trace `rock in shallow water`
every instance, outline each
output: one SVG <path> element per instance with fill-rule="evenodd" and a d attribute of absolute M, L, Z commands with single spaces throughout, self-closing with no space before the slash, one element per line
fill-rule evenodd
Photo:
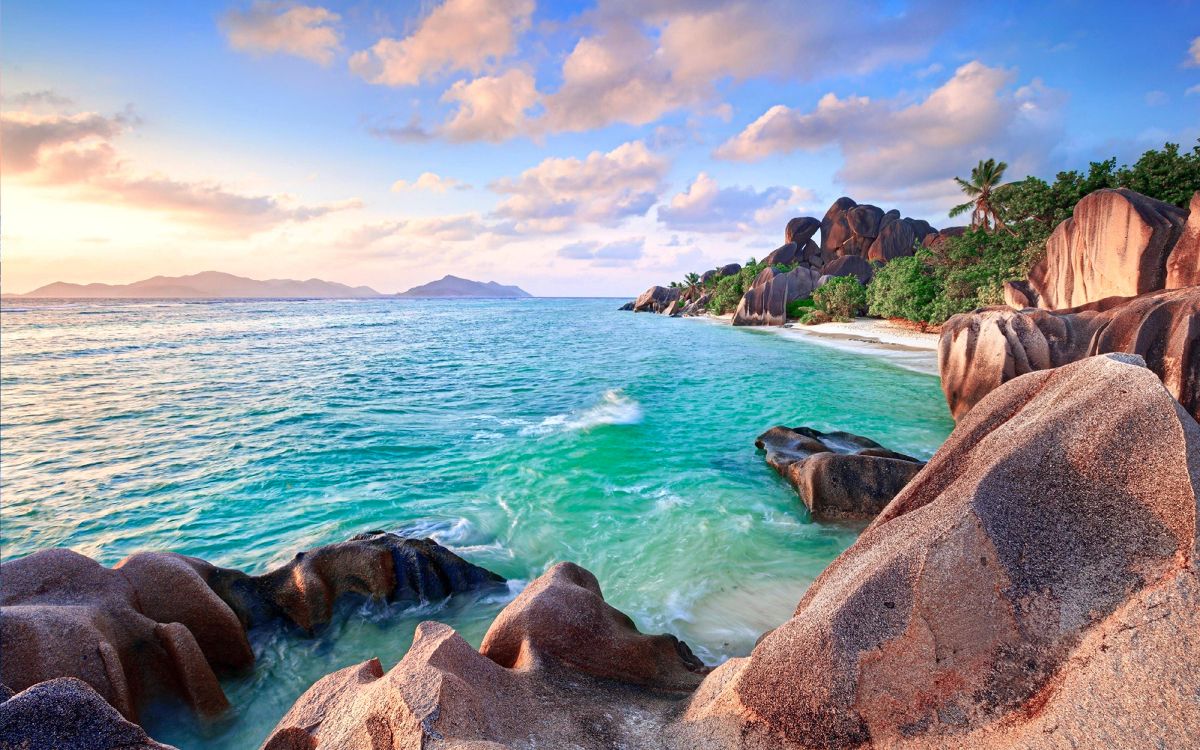
<path fill-rule="evenodd" d="M 536 580 L 498 616 L 477 652 L 448 626 L 426 622 L 418 627 L 412 647 L 401 662 L 385 675 L 376 659 L 336 672 L 317 682 L 301 697 L 268 738 L 264 750 L 312 750 L 316 748 L 379 750 L 432 746 L 487 748 L 524 747 L 573 748 L 655 747 L 661 727 L 686 694 L 699 685 L 707 669 L 674 636 L 641 634 L 626 616 L 605 603 L 594 575 L 570 563 L 561 563 Z"/>
<path fill-rule="evenodd" d="M 590 575 L 573 566 L 557 566 L 503 612 L 483 643 L 488 659 L 443 625 L 424 623 L 406 657 L 386 675 L 374 660 L 333 674 L 309 688 L 267 742 L 268 750 L 331 748 L 383 750 L 412 747 L 505 748 L 662 748 L 666 750 L 786 750 L 877 747 L 1051 750 L 1064 747 L 1183 748 L 1200 732 L 1195 690 L 1200 681 L 1200 584 L 1197 579 L 1197 499 L 1200 488 L 1200 428 L 1134 355 L 1107 355 L 1013 379 L 982 400 L 920 474 L 808 589 L 790 620 L 764 636 L 749 657 L 731 660 L 706 676 L 685 703 L 660 677 L 691 673 L 690 660 L 655 645 L 605 605 Z M 816 437 L 796 431 L 797 451 Z M 879 450 L 849 435 L 845 441 L 864 450 Z"/>
<path fill-rule="evenodd" d="M 792 619 L 766 636 L 747 659 L 732 660 L 707 678 L 682 720 L 668 730 L 678 748 L 908 747 L 935 748 L 1185 747 L 1200 731 L 1194 688 L 1200 681 L 1200 586 L 1197 582 L 1197 493 L 1200 488 L 1200 427 L 1171 397 L 1136 355 L 1107 355 L 1014 379 L 982 400 L 919 475 L 806 592 Z"/>
<path fill-rule="evenodd" d="M 453 593 L 504 582 L 500 577 L 468 563 L 431 540 L 407 539 L 383 532 L 369 532 L 345 541 L 298 554 L 290 563 L 258 577 L 172 553 L 136 553 L 110 569 L 65 548 L 44 551 L 0 565 L 0 646 L 3 683 L 17 691 L 59 677 L 79 677 L 126 717 L 135 720 L 139 706 L 162 695 L 179 696 L 201 714 L 216 714 L 229 706 L 213 669 L 228 671 L 249 667 L 254 659 L 244 630 L 278 618 L 308 630 L 327 623 L 336 599 L 350 593 L 393 600 L 440 600 Z"/>
<path fill-rule="evenodd" d="M 792 428 L 777 426 L 760 435 L 755 445 L 766 452 L 766 462 L 793 485 L 815 519 L 870 519 L 875 517 L 891 500 L 925 465 L 919 460 L 887 449 L 870 439 L 845 432 L 824 433 L 807 427 Z"/>

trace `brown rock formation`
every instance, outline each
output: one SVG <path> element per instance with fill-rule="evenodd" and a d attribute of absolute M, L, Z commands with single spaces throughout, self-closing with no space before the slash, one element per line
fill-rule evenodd
<path fill-rule="evenodd" d="M 905 219 L 892 222 L 883 227 L 866 254 L 867 260 L 884 264 L 895 258 L 909 256 L 914 254 L 917 237 L 912 221 Z"/>
<path fill-rule="evenodd" d="M 820 269 L 820 277 L 854 276 L 864 286 L 870 282 L 876 269 L 864 257 L 856 255 L 848 255 L 832 260 Z"/>
<path fill-rule="evenodd" d="M 816 287 L 819 276 L 816 271 L 805 267 L 798 267 L 785 273 L 781 273 L 769 266 L 756 277 L 750 289 L 746 291 L 734 315 L 733 325 L 782 325 L 786 320 L 787 303 L 809 296 Z"/>
<path fill-rule="evenodd" d="M 1161 291 L 1132 298 L 1111 298 L 1071 310 L 1053 312 L 993 307 L 955 316 L 943 325 L 939 349 L 939 367 L 943 388 L 952 414 L 959 419 L 987 394 L 1009 380 L 1029 372 L 1057 367 L 1094 355 L 1111 352 L 1135 353 L 1144 357 L 1150 370 L 1160 377 L 1168 389 L 1194 417 L 1200 418 L 1200 286 Z"/>
<path fill-rule="evenodd" d="M 0 565 L 3 588 L 0 592 L 0 671 L 3 683 L 18 691 L 58 677 L 79 677 L 122 714 L 134 720 L 139 706 L 158 695 L 177 695 L 201 714 L 220 713 L 228 704 L 214 672 L 247 668 L 254 659 L 244 630 L 279 617 L 308 631 L 329 621 L 335 601 L 347 593 L 394 600 L 438 600 L 457 592 L 500 583 L 504 580 L 465 561 L 430 540 L 408 539 L 382 532 L 368 532 L 343 542 L 300 553 L 289 563 L 260 577 L 213 566 L 199 559 L 168 553 L 136 553 L 110 569 L 67 549 L 47 550 Z"/>
<path fill-rule="evenodd" d="M 700 682 L 703 668 L 684 645 L 672 637 L 641 635 L 625 616 L 604 603 L 594 576 L 575 566 L 561 563 L 537 580 L 499 615 L 478 653 L 448 626 L 423 622 L 405 659 L 385 675 L 376 659 L 333 673 L 314 684 L 284 717 L 265 744 L 263 750 L 313 750 L 324 747 L 345 750 L 395 750 L 427 746 L 431 741 L 445 742 L 447 747 L 494 748 L 540 747 L 597 750 L 616 747 L 647 748 L 661 745 L 661 729 L 687 692 Z"/>
<path fill-rule="evenodd" d="M 807 427 L 792 428 L 776 426 L 759 436 L 754 445 L 766 453 L 766 462 L 793 485 L 815 519 L 873 519 L 924 466 L 919 460 L 887 449 L 870 439 L 845 432 L 824 433 Z"/>
<path fill-rule="evenodd" d="M 827 211 L 822 220 L 820 229 L 822 238 L 820 248 L 823 255 L 829 258 L 837 257 L 837 250 L 851 235 L 850 229 L 844 215 L 850 209 L 858 205 L 852 198 L 843 196 L 837 199 Z"/>
<path fill-rule="evenodd" d="M 1167 260 L 1166 288 L 1171 289 L 1200 285 L 1200 191 L 1192 196 L 1187 222 L 1180 237 L 1176 242 Z"/>
<path fill-rule="evenodd" d="M 935 249 L 951 238 L 963 236 L 968 228 L 964 226 L 957 226 L 955 227 L 948 227 L 941 230 L 932 230 L 924 235 L 921 241 L 922 247 L 929 249 Z"/>
<path fill-rule="evenodd" d="M 811 239 L 821 227 L 821 221 L 812 217 L 798 217 L 790 220 L 785 228 L 785 243 L 794 243 L 801 246 Z"/>
<path fill-rule="evenodd" d="M 138 726 L 129 722 L 85 682 L 72 678 L 59 678 L 35 685 L 0 702 L 0 750 L 175 750 L 171 747 L 155 742 Z"/>
<path fill-rule="evenodd" d="M 1187 215 L 1186 211 L 1127 189 L 1102 189 L 1085 196 L 1075 207 L 1073 217 L 1059 224 L 1047 242 L 1046 257 L 1029 272 L 1029 283 L 1041 308 L 1055 310 L 1076 307 L 1113 296 L 1136 296 L 1167 287 L 1167 268 L 1172 249 L 1182 234 Z M 1183 257 L 1174 277 L 1180 281 L 1196 277 L 1195 264 L 1189 270 Z"/>
<path fill-rule="evenodd" d="M 654 286 L 641 294 L 634 303 L 632 308 L 634 312 L 670 313 L 681 292 L 677 287 Z"/>
<path fill-rule="evenodd" d="M 808 589 L 791 620 L 765 636 L 749 658 L 730 661 L 707 678 L 680 721 L 667 730 L 671 748 L 945 748 L 1183 747 L 1200 734 L 1194 687 L 1200 683 L 1200 588 L 1197 579 L 1197 493 L 1200 488 L 1200 428 L 1133 355 L 1107 355 L 1018 378 L 988 396 L 962 422 L 926 468 Z"/>
<path fill-rule="evenodd" d="M 707 670 L 684 643 L 670 634 L 651 636 L 640 633 L 630 618 L 606 603 L 597 581 L 591 573 L 571 563 L 560 563 L 536 580 L 496 618 L 481 644 L 480 653 L 506 668 L 524 668 L 549 658 L 570 669 L 595 676 L 658 689 L 689 692 L 698 686 Z"/>

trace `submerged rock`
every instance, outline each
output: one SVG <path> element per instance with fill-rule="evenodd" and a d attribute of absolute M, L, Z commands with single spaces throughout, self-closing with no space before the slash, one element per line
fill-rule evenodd
<path fill-rule="evenodd" d="M 631 301 L 624 304 L 617 309 L 620 311 L 632 311 L 634 308 L 634 301 Z"/>
<path fill-rule="evenodd" d="M 921 469 L 924 463 L 912 457 L 889 450 L 869 439 L 846 432 L 825 433 L 806 427 L 791 428 L 778 425 L 759 436 L 754 445 L 766 453 L 766 462 L 793 485 L 814 518 L 835 519 L 873 519 Z"/>
<path fill-rule="evenodd" d="M 1200 428 L 1134 355 L 1107 355 L 1018 378 L 991 393 L 965 418 L 924 470 L 807 590 L 792 619 L 764 637 L 748 658 L 731 660 L 708 676 L 680 720 L 666 729 L 669 747 L 695 750 L 877 747 L 944 748 L 1182 747 L 1200 732 L 1194 687 L 1200 683 L 1200 584 L 1197 577 L 1197 500 L 1200 484 Z"/>
<path fill-rule="evenodd" d="M 59 678 L 37 684 L 0 702 L 0 747 L 4 750 L 175 750 L 171 747 L 155 742 L 138 726 L 128 721 L 84 681 L 73 678 Z"/>
<path fill-rule="evenodd" d="M 68 549 L 47 550 L 0 565 L 3 588 L 0 592 L 0 668 L 4 684 L 18 691 L 58 677 L 79 677 L 125 717 L 136 720 L 138 706 L 161 695 L 176 695 L 201 714 L 218 714 L 229 705 L 214 672 L 244 669 L 254 661 L 245 630 L 278 618 L 309 631 L 329 621 L 335 601 L 349 593 L 391 600 L 441 600 L 450 594 L 502 583 L 503 579 L 460 558 L 429 539 L 408 539 L 384 532 L 370 532 L 342 542 L 299 553 L 291 562 L 259 577 L 212 565 L 200 559 L 164 552 L 135 553 L 110 569 Z"/>
<path fill-rule="evenodd" d="M 1057 367 L 1097 354 L 1121 352 L 1143 355 L 1150 370 L 1160 377 L 1170 393 L 1195 417 L 1200 419 L 1200 286 L 1161 291 L 1131 298 L 1111 298 L 1074 309 L 1054 312 L 1034 309 L 1015 310 L 1004 306 L 991 307 L 952 317 L 943 327 L 939 344 L 939 367 L 943 389 L 952 415 L 959 420 L 990 392 L 1021 374 Z"/>

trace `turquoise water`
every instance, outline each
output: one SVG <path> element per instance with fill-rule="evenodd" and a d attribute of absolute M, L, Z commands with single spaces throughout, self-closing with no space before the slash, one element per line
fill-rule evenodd
<path fill-rule="evenodd" d="M 854 431 L 901 451 L 928 457 L 953 428 L 936 380 L 878 360 L 745 329 L 617 311 L 614 300 L 519 300 L 515 301 L 363 301 L 57 304 L 8 303 L 3 311 L 0 433 L 0 552 L 5 560 L 53 545 L 68 546 L 110 565 L 138 549 L 165 548 L 254 572 L 288 560 L 297 551 L 377 527 L 431 536 L 470 560 L 516 580 L 514 590 L 557 560 L 574 560 L 596 573 L 610 602 L 631 615 L 644 631 L 676 633 L 709 663 L 748 653 L 759 633 L 787 618 L 806 585 L 856 537 L 853 527 L 811 523 L 792 490 L 767 467 L 752 445 L 757 434 L 777 423 Z M 259 662 L 252 673 L 224 681 L 234 707 L 227 717 L 203 724 L 170 706 L 153 707 L 142 719 L 153 736 L 186 749 L 255 748 L 303 689 L 327 672 L 378 655 L 388 668 L 407 650 L 415 624 L 427 618 L 447 621 L 476 644 L 509 595 L 408 608 L 350 602 L 328 630 L 309 640 L 271 630 L 252 634 Z"/>

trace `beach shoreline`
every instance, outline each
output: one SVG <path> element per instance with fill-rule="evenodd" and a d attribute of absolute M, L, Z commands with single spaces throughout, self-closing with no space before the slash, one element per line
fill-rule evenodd
<path fill-rule="evenodd" d="M 754 327 L 750 330 L 765 331 L 795 340 L 801 340 L 841 350 L 883 359 L 899 367 L 912 371 L 937 377 L 939 373 L 937 357 L 939 334 L 921 332 L 887 320 L 860 317 L 848 322 L 834 322 L 810 326 L 789 323 L 785 326 Z M 698 316 L 692 319 L 718 324 L 732 325 L 732 315 L 717 316 Z"/>

